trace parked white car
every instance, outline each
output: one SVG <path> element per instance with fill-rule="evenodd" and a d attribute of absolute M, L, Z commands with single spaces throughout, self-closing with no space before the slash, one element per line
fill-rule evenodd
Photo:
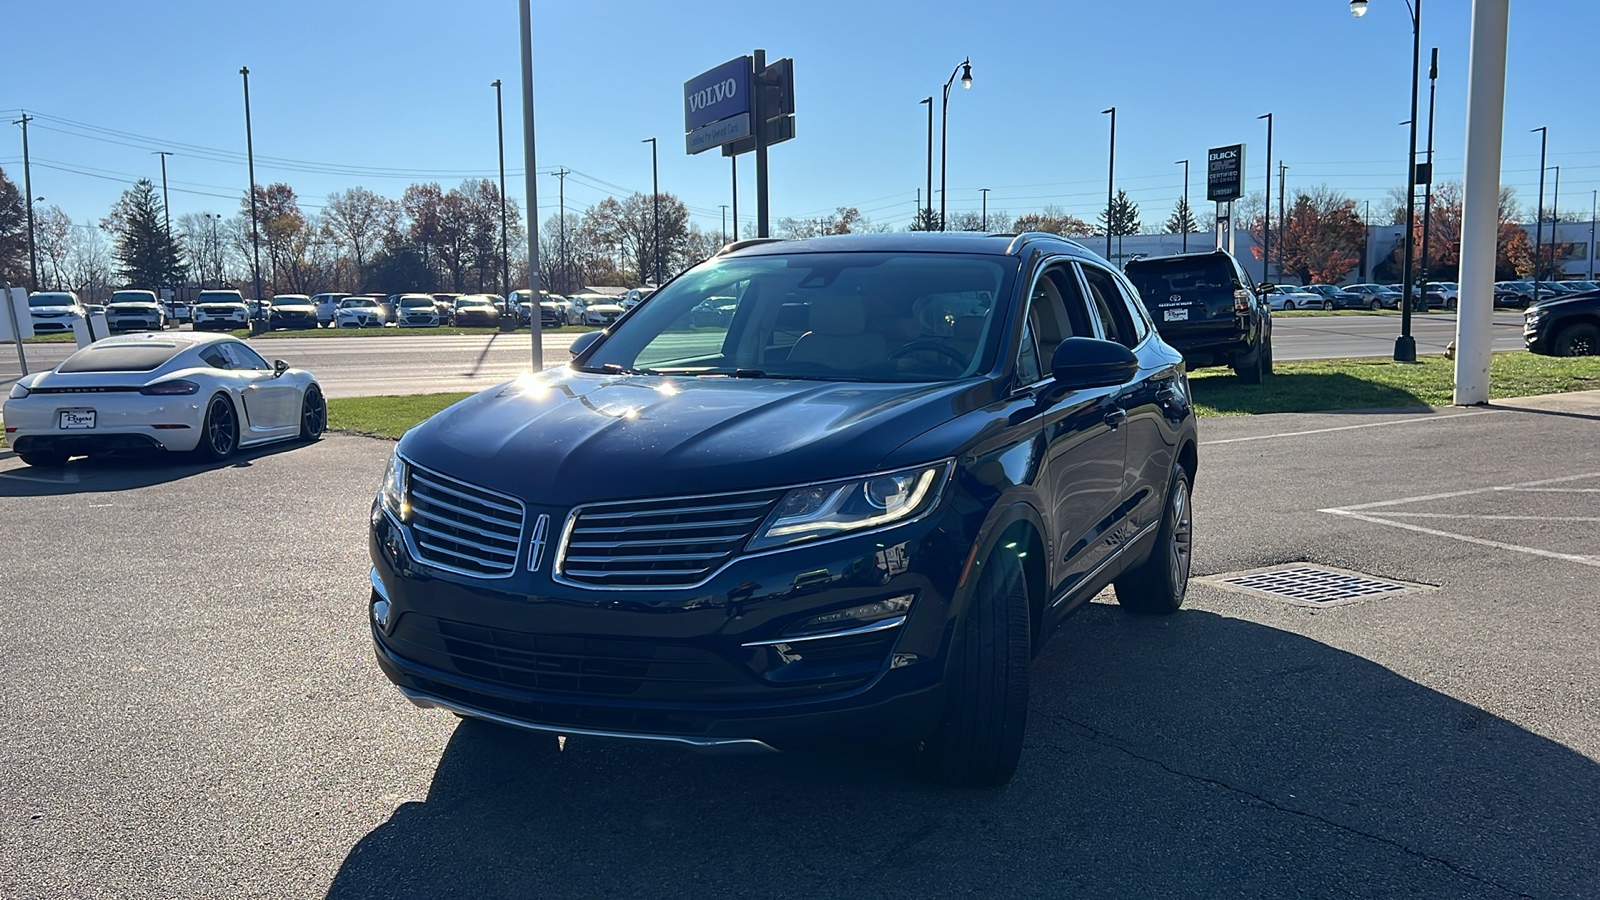
<path fill-rule="evenodd" d="M 1291 286 L 1275 285 L 1263 291 L 1263 296 L 1267 299 L 1272 310 L 1319 309 L 1323 308 L 1323 297 L 1315 293 L 1299 290 Z"/>
<path fill-rule="evenodd" d="M 344 293 L 323 293 L 312 296 L 311 300 L 316 311 L 319 327 L 331 327 L 335 319 L 335 312 L 340 301 L 351 295 Z"/>
<path fill-rule="evenodd" d="M 1446 309 L 1452 309 L 1456 307 L 1459 299 L 1459 283 L 1448 283 L 1428 282 L 1425 290 L 1429 294 L 1436 294 L 1443 298 L 1443 304 Z"/>
<path fill-rule="evenodd" d="M 398 327 L 438 327 L 441 323 L 434 299 L 431 294 L 407 294 L 398 297 L 395 304 L 396 312 L 395 322 Z"/>
<path fill-rule="evenodd" d="M 194 331 L 222 331 L 247 328 L 249 324 L 250 310 L 240 292 L 236 290 L 207 290 L 200 293 L 192 309 Z"/>
<path fill-rule="evenodd" d="M 35 334 L 48 334 L 74 331 L 74 321 L 84 318 L 87 313 L 74 292 L 67 291 L 35 292 L 29 296 L 29 306 Z"/>
<path fill-rule="evenodd" d="M 339 305 L 335 313 L 335 327 L 342 328 L 384 327 L 388 318 L 385 309 L 377 300 L 369 297 L 347 297 L 339 301 Z"/>
<path fill-rule="evenodd" d="M 572 298 L 575 304 L 582 305 L 582 324 L 603 326 L 608 325 L 622 315 L 624 310 L 613 298 L 598 294 L 582 294 Z"/>
<path fill-rule="evenodd" d="M 146 290 L 121 290 L 113 293 L 106 306 L 107 326 L 113 332 L 164 330 L 167 326 L 166 310 L 154 292 Z"/>
<path fill-rule="evenodd" d="M 240 448 L 294 438 L 317 440 L 326 428 L 326 405 L 314 375 L 280 361 L 270 364 L 246 344 L 231 336 L 173 332 L 151 332 L 107 338 L 77 351 L 53 370 L 26 376 L 14 384 L 3 408 L 7 441 L 26 464 L 57 468 L 74 456 L 144 450 L 193 451 L 207 460 L 223 460 Z"/>

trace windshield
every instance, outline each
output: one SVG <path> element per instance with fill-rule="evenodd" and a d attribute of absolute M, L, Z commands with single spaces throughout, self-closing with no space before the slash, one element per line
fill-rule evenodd
<path fill-rule="evenodd" d="M 343 308 L 354 308 L 358 307 L 365 308 L 377 307 L 376 301 L 369 299 L 359 298 L 357 299 L 347 299 L 341 302 L 340 306 Z"/>
<path fill-rule="evenodd" d="M 156 303 L 156 298 L 152 292 L 140 291 L 118 291 L 113 293 L 108 303 L 112 304 L 125 303 Z"/>
<path fill-rule="evenodd" d="M 202 292 L 198 297 L 197 302 L 202 303 L 228 303 L 241 304 L 244 302 L 240 294 L 229 292 Z"/>
<path fill-rule="evenodd" d="M 60 293 L 40 293 L 29 296 L 29 307 L 48 307 L 73 306 L 75 302 L 71 295 Z"/>
<path fill-rule="evenodd" d="M 900 382 L 939 381 L 973 375 L 992 360 L 999 330 L 996 298 L 1007 297 L 1018 263 L 1014 258 L 972 255 L 856 252 L 713 259 L 682 275 L 635 312 L 585 360 L 584 370 L 694 375 Z"/>
<path fill-rule="evenodd" d="M 456 308 L 475 307 L 487 307 L 492 306 L 492 303 L 486 299 L 476 298 L 463 298 L 455 301 Z"/>
<path fill-rule="evenodd" d="M 399 304 L 401 308 L 433 308 L 435 302 L 429 297 L 406 297 L 400 299 Z"/>
<path fill-rule="evenodd" d="M 310 298 L 303 296 L 288 295 L 290 296 L 275 296 L 271 301 L 272 306 L 302 306 L 311 304 Z"/>

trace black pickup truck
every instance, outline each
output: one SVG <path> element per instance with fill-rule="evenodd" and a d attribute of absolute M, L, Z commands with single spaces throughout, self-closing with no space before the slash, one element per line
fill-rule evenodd
<path fill-rule="evenodd" d="M 1182 353 L 1189 367 L 1230 366 L 1244 383 L 1257 384 L 1272 371 L 1271 323 L 1270 306 L 1235 258 L 1221 249 L 1210 252 L 1139 258 L 1126 263 L 1125 274 L 1135 286 L 1164 340 Z"/>

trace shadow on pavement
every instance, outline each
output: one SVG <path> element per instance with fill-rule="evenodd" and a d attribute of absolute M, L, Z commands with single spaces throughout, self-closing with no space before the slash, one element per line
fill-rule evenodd
<path fill-rule="evenodd" d="M 112 492 L 137 489 L 172 482 L 206 472 L 226 468 L 248 468 L 254 460 L 283 453 L 306 445 L 296 439 L 243 450 L 221 463 L 200 462 L 186 454 L 164 454 L 156 450 L 147 454 L 76 458 L 59 468 L 39 468 L 18 464 L 0 470 L 0 497 L 39 497 Z M 17 458 L 14 452 L 0 451 L 0 464 Z"/>
<path fill-rule="evenodd" d="M 425 801 L 405 803 L 350 851 L 327 893 L 330 898 L 472 896 L 1035 896 L 1266 897 L 1285 896 L 1600 897 L 1600 765 L 1576 752 L 1355 656 L 1292 633 L 1196 610 L 1153 621 L 1095 603 L 1069 623 L 1035 663 L 1033 708 L 1022 769 L 1009 788 L 992 792 L 937 789 L 913 781 L 891 760 L 865 754 L 707 757 L 654 748 L 572 741 L 562 753 L 551 739 L 463 721 L 448 743 Z"/>

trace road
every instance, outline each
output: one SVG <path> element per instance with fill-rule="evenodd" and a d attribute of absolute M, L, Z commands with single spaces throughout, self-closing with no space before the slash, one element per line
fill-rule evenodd
<path fill-rule="evenodd" d="M 1067 621 L 1032 664 L 1030 721 L 1017 780 L 997 792 L 929 788 L 879 754 L 706 757 L 671 749 L 522 736 L 408 706 L 376 670 L 367 629 L 366 511 L 392 443 L 347 436 L 249 454 L 224 467 L 76 462 L 57 475 L 34 473 L 0 450 L 0 521 L 10 522 L 0 585 L 0 898 L 844 897 L 1090 897 L 1589 898 L 1600 897 L 1600 607 L 1595 600 L 1600 400 L 1594 394 L 1465 410 L 1261 416 L 1203 421 L 1195 567 L 1204 577 L 1302 560 L 1433 586 L 1416 593 L 1320 609 L 1254 598 L 1199 580 L 1175 617 L 1128 616 L 1103 597 Z"/>
<path fill-rule="evenodd" d="M 251 345 L 270 360 L 281 358 L 315 373 L 329 397 L 474 391 L 492 386 L 527 370 L 531 347 L 528 332 L 486 336 L 402 335 L 257 339 Z M 1274 351 L 1276 361 L 1311 359 L 1391 356 L 1399 327 L 1398 316 L 1281 317 L 1274 320 Z M 1415 316 L 1413 329 L 1419 355 L 1440 355 L 1455 336 L 1455 315 L 1429 314 Z M 1493 346 L 1496 351 L 1522 349 L 1522 315 L 1516 311 L 1496 311 Z M 54 367 L 75 349 L 70 344 L 32 344 L 25 347 L 31 369 Z M 577 335 L 566 333 L 544 336 L 545 366 L 563 365 L 569 358 L 566 349 Z M 6 388 L 19 376 L 13 349 L 0 346 L 0 388 Z"/>

